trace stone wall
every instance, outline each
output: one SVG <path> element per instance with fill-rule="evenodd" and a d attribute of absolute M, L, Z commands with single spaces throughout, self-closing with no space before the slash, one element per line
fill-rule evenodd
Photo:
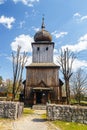
<path fill-rule="evenodd" d="M 7 118 L 15 119 L 21 116 L 21 115 L 23 111 L 24 104 L 19 102 L 3 101 L 0 101 L 0 117 Z"/>
<path fill-rule="evenodd" d="M 73 122 L 77 122 L 87 124 L 87 107 L 76 106 L 66 105 L 56 105 L 48 104 L 47 107 L 47 119 L 50 120 L 59 120 Z"/>

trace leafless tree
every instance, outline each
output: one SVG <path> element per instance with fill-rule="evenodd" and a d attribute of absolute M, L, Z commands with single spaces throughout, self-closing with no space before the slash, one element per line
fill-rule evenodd
<path fill-rule="evenodd" d="M 75 98 L 78 102 L 80 105 L 81 98 L 83 94 L 84 96 L 87 92 L 87 74 L 83 71 L 85 70 L 79 69 L 78 68 L 77 72 L 74 73 L 71 79 L 71 89 L 73 93 Z"/>
<path fill-rule="evenodd" d="M 72 75 L 72 66 L 75 59 L 75 54 L 72 52 L 67 48 L 63 50 L 61 49 L 60 55 L 58 56 L 57 61 L 59 64 L 61 68 L 61 71 L 63 75 L 65 81 L 66 95 L 67 104 L 71 103 L 70 102 L 70 87 L 69 82 Z"/>
<path fill-rule="evenodd" d="M 24 67 L 27 61 L 27 57 L 28 59 L 27 54 L 28 53 L 24 52 L 21 54 L 21 48 L 22 47 L 18 46 L 17 51 L 16 53 L 12 52 L 12 56 L 13 66 L 13 93 L 12 91 L 13 96 L 12 100 L 14 100 L 16 95 L 18 92 L 21 86 L 22 82 L 22 76 Z"/>
<path fill-rule="evenodd" d="M 1 75 L 0 78 L 0 86 L 3 82 L 3 79 Z"/>

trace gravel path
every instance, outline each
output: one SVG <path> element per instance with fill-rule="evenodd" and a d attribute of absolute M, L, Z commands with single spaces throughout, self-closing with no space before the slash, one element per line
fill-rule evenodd
<path fill-rule="evenodd" d="M 31 115 L 33 116 L 29 116 L 27 117 L 14 122 L 13 125 L 13 130 L 47 130 L 47 125 L 46 125 L 44 120 L 43 120 L 37 115 Z"/>
<path fill-rule="evenodd" d="M 0 130 L 59 130 L 58 128 L 54 127 L 55 126 L 50 124 L 52 123 L 47 122 L 49 121 L 44 120 L 41 118 L 41 114 L 46 113 L 42 110 L 38 111 L 35 111 L 35 114 L 27 116 L 24 116 L 19 119 L 15 120 L 16 121 L 12 121 L 6 120 L 8 121 L 5 120 L 0 122 L 0 126 L 2 126 L 2 129 L 0 127 Z"/>

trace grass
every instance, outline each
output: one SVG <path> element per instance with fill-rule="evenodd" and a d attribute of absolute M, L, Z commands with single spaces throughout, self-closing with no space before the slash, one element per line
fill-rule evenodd
<path fill-rule="evenodd" d="M 79 103 L 85 106 L 87 106 L 87 101 L 82 101 Z"/>
<path fill-rule="evenodd" d="M 47 119 L 46 114 L 47 113 L 45 113 L 41 115 L 41 118 L 45 120 Z"/>
<path fill-rule="evenodd" d="M 75 99 L 71 99 L 70 104 L 74 104 L 78 103 Z"/>
<path fill-rule="evenodd" d="M 87 130 L 87 125 L 83 124 L 82 124 L 71 122 L 57 121 L 52 121 L 53 124 L 57 126 L 55 127 L 58 127 L 62 130 Z"/>
<path fill-rule="evenodd" d="M 34 110 L 33 110 L 29 108 L 24 108 L 23 113 L 24 115 L 33 114 L 34 114 Z"/>
<path fill-rule="evenodd" d="M 59 120 L 50 122 L 51 123 L 55 124 L 54 125 L 62 130 L 87 130 L 87 125 L 73 122 L 57 121 Z M 46 114 L 42 114 L 41 116 L 45 121 L 46 119 Z"/>
<path fill-rule="evenodd" d="M 78 101 L 74 100 L 76 99 L 71 99 L 70 104 L 77 105 L 78 105 Z M 87 106 L 87 101 L 81 100 L 80 103 L 81 106 Z"/>
<path fill-rule="evenodd" d="M 50 122 L 51 123 L 55 124 L 54 125 L 62 130 L 87 130 L 87 125 L 73 122 L 57 121 L 59 120 Z M 41 115 L 42 119 L 46 120 L 47 119 L 46 114 L 47 113 Z"/>

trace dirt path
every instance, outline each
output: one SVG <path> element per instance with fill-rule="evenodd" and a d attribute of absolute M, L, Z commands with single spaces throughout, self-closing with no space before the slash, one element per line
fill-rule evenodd
<path fill-rule="evenodd" d="M 24 116 L 19 119 L 15 120 L 16 121 L 2 120 L 0 123 L 0 130 L 60 130 L 56 128 L 54 128 L 54 126 L 50 124 L 50 123 L 45 120 L 44 121 L 41 117 L 41 114 L 45 112 L 43 111 L 35 111 L 35 114 L 27 116 Z"/>

